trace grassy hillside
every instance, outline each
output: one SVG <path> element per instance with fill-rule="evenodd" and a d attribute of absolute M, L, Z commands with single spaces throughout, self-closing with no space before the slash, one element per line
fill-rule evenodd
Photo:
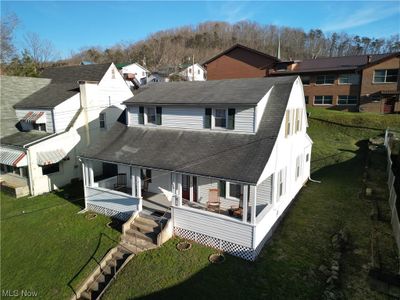
<path fill-rule="evenodd" d="M 371 205 L 360 200 L 359 195 L 362 188 L 362 177 L 367 149 L 365 140 L 382 132 L 387 127 L 400 127 L 400 120 L 399 116 L 381 116 L 369 114 L 347 113 L 317 109 L 311 109 L 309 133 L 314 142 L 312 159 L 313 177 L 323 182 L 321 184 L 309 182 L 301 191 L 296 201 L 274 235 L 270 244 L 264 248 L 256 262 L 251 263 L 228 255 L 225 264 L 215 266 L 208 263 L 208 255 L 216 251 L 196 244 L 190 251 L 182 253 L 175 250 L 176 239 L 171 240 L 158 250 L 142 253 L 131 261 L 106 293 L 105 299 L 180 299 L 184 298 L 205 299 L 320 299 L 324 289 L 326 278 L 318 269 L 321 264 L 329 265 L 332 255 L 331 236 L 343 227 L 350 235 L 350 248 L 344 253 L 342 270 L 340 277 L 341 290 L 348 299 L 379 299 L 383 297 L 369 289 L 366 278 L 368 273 L 371 222 L 370 217 Z"/>

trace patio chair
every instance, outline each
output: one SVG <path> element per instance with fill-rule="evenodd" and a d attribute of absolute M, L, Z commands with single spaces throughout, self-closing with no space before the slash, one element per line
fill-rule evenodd
<path fill-rule="evenodd" d="M 207 210 L 214 211 L 218 211 L 218 214 L 220 211 L 220 205 L 221 203 L 219 193 L 219 189 L 209 189 L 209 195 L 207 203 Z"/>
<path fill-rule="evenodd" d="M 125 173 L 121 173 L 117 174 L 117 183 L 113 185 L 115 190 L 119 190 L 125 188 L 127 185 L 127 178 Z"/>

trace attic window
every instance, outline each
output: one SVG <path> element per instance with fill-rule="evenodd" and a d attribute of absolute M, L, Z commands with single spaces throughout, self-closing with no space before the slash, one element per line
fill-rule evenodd
<path fill-rule="evenodd" d="M 111 70 L 112 78 L 113 79 L 117 78 L 115 76 L 115 70 L 113 69 Z"/>

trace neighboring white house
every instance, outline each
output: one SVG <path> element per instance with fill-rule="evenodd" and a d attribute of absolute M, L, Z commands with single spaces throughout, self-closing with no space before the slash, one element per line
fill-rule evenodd
<path fill-rule="evenodd" d="M 279 220 L 309 177 L 312 142 L 306 132 L 308 125 L 302 84 L 300 78 L 293 77 L 239 79 L 198 82 L 182 82 L 160 83 L 144 90 L 125 102 L 127 109 L 126 123 L 117 122 L 104 137 L 93 143 L 87 151 L 81 155 L 84 174 L 85 209 L 126 220 L 138 212 L 142 215 L 150 211 L 164 211 L 154 207 L 157 203 L 162 207 L 169 207 L 171 211 L 170 227 L 176 235 L 208 245 L 249 260 L 254 260 L 264 244 L 270 237 Z M 99 164 L 108 170 L 114 165 L 114 172 L 103 173 L 103 180 L 95 180 L 96 176 L 101 175 Z M 134 238 L 141 238 L 140 234 Z"/>
<path fill-rule="evenodd" d="M 185 65 L 183 71 L 182 69 L 179 73 L 185 80 L 190 81 L 205 81 L 206 79 L 206 70 L 199 64 L 197 63 L 193 65 Z"/>
<path fill-rule="evenodd" d="M 134 77 L 141 84 L 139 85 L 143 85 L 147 84 L 148 80 L 148 76 L 149 76 L 151 72 L 144 67 L 137 63 L 133 63 L 123 66 L 121 69 L 121 74 L 127 79 L 133 79 L 130 77 Z"/>
<path fill-rule="evenodd" d="M 1 138 L 0 161 L 3 173 L 8 173 L 9 168 L 17 169 L 19 176 L 25 178 L 31 195 L 38 195 L 61 187 L 69 183 L 74 179 L 82 179 L 81 165 L 77 158 L 78 154 L 88 146 L 90 142 L 99 138 L 113 125 L 120 116 L 124 108 L 121 103 L 133 96 L 114 64 L 87 65 L 62 67 L 45 69 L 41 76 L 52 80 L 49 84 L 14 105 L 19 125 L 24 130 Z M 3 183 L 12 189 L 16 178 L 2 174 Z"/>

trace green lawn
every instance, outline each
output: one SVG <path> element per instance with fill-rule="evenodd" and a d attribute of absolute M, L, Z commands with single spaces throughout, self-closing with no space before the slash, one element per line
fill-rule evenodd
<path fill-rule="evenodd" d="M 344 254 L 344 267 L 341 274 L 342 289 L 348 299 L 363 299 L 380 298 L 366 286 L 367 265 L 370 258 L 370 204 L 359 199 L 366 149 L 363 140 L 381 133 L 386 126 L 400 128 L 400 118 L 396 116 L 383 116 L 368 114 L 346 113 L 312 108 L 309 133 L 314 141 L 312 161 L 313 179 L 322 180 L 322 184 L 308 183 L 301 193 L 274 235 L 271 243 L 264 248 L 256 262 L 248 262 L 228 255 L 225 263 L 217 266 L 209 264 L 207 258 L 215 250 L 195 244 L 189 252 L 179 252 L 174 249 L 178 239 L 171 240 L 159 249 L 140 254 L 131 261 L 106 293 L 105 299 L 147 298 L 152 299 L 181 299 L 185 298 L 202 299 L 320 299 L 325 280 L 317 269 L 322 264 L 328 265 L 331 255 L 330 238 L 340 228 L 346 228 L 350 234 L 350 249 Z M 32 198 L 13 199 L 1 193 L 1 290 L 26 289 L 39 292 L 39 299 L 67 299 L 73 294 L 69 285 L 76 287 L 95 266 L 92 255 L 98 260 L 116 243 L 106 237 L 109 236 L 115 240 L 119 239 L 119 232 L 105 227 L 110 219 L 102 216 L 89 220 L 77 212 L 81 210 L 82 200 L 81 190 L 74 187 L 66 188 L 62 193 L 54 193 Z M 79 200 L 70 201 L 66 198 Z"/>
<path fill-rule="evenodd" d="M 101 232 L 114 239 L 119 239 L 119 233 L 115 230 L 109 229 L 106 225 L 110 219 L 99 215 L 94 220 L 87 220 L 83 214 L 76 214 L 81 210 L 82 198 L 81 188 L 72 186 L 62 191 L 32 198 L 27 197 L 19 199 L 13 198 L 1 193 L 1 290 L 30 290 L 38 293 L 38 299 L 67 299 L 72 295 L 72 291 L 68 284 L 76 288 L 84 277 L 95 268 L 95 261 L 89 258 L 93 255 L 95 259 L 99 259 L 116 243 L 104 235 L 100 238 Z M 65 200 L 65 193 L 70 198 L 77 199 L 73 203 Z M 85 264 L 90 260 L 89 264 Z"/>
<path fill-rule="evenodd" d="M 137 298 L 160 299 L 299 299 L 321 299 L 326 278 L 317 270 L 321 264 L 329 265 L 332 253 L 330 243 L 332 235 L 343 227 L 349 232 L 350 246 L 344 255 L 340 279 L 341 289 L 348 299 L 378 299 L 382 297 L 369 289 L 366 280 L 370 258 L 371 204 L 359 198 L 362 187 L 362 175 L 365 163 L 366 145 L 365 140 L 382 132 L 387 127 L 400 128 L 400 117 L 340 112 L 318 109 L 310 109 L 311 113 L 309 133 L 314 142 L 312 158 L 313 178 L 323 181 L 319 184 L 310 182 L 303 190 L 274 235 L 271 243 L 264 248 L 256 262 L 251 263 L 228 255 L 225 263 L 217 266 L 208 264 L 207 257 L 216 250 L 194 244 L 193 250 L 182 253 L 174 249 L 178 239 L 171 240 L 159 249 L 140 254 L 130 262 L 105 294 L 105 299 L 128 299 Z"/>

